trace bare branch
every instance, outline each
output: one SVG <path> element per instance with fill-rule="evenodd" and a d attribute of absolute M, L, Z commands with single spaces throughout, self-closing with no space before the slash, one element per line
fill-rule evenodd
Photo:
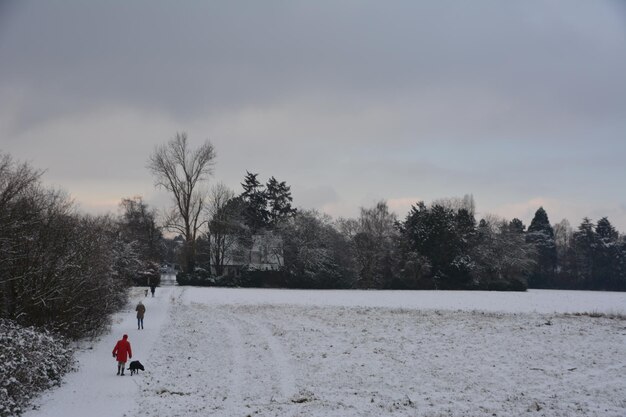
<path fill-rule="evenodd" d="M 216 155 L 213 145 L 207 141 L 198 149 L 192 151 L 188 146 L 187 136 L 185 132 L 179 133 L 165 145 L 157 146 L 149 159 L 147 167 L 155 177 L 155 186 L 164 188 L 171 193 L 177 216 L 168 216 L 166 227 L 171 230 L 178 230 L 183 236 L 186 243 L 186 270 L 193 269 L 195 253 L 195 243 L 198 231 L 206 223 L 199 218 L 203 210 L 207 193 L 201 185 L 209 179 L 213 171 L 213 167 Z"/>

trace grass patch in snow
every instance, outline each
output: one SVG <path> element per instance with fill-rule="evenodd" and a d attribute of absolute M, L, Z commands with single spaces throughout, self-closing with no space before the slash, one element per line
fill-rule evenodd
<path fill-rule="evenodd" d="M 605 313 L 595 310 L 590 312 L 586 312 L 566 313 L 565 315 L 578 317 L 585 316 L 593 318 L 606 318 L 616 320 L 626 320 L 626 314 L 617 313 L 613 312 L 609 312 Z"/>

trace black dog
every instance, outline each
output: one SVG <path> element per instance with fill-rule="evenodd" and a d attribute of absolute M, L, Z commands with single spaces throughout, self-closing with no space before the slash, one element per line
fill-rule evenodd
<path fill-rule="evenodd" d="M 138 373 L 139 370 L 145 371 L 144 366 L 138 361 L 131 361 L 128 368 L 131 372 L 131 377 L 134 373 Z"/>

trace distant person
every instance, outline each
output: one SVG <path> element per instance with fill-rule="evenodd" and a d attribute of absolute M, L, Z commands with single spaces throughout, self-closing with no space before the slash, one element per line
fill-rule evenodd
<path fill-rule="evenodd" d="M 156 288 L 155 284 L 151 284 L 150 286 L 150 290 L 152 295 L 152 297 L 154 297 L 155 291 L 155 286 Z"/>
<path fill-rule="evenodd" d="M 128 335 L 124 334 L 122 339 L 118 340 L 112 352 L 113 357 L 117 359 L 118 365 L 117 375 L 123 376 L 124 372 L 125 366 L 127 359 L 132 358 L 132 352 L 130 342 L 126 339 L 128 339 Z"/>
<path fill-rule="evenodd" d="M 136 307 L 137 317 L 138 329 L 143 329 L 143 322 L 144 316 L 146 309 L 144 305 L 143 305 L 141 301 L 140 300 Z"/>

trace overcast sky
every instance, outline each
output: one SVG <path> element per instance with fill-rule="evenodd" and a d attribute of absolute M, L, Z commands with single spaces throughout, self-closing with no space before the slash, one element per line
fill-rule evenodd
<path fill-rule="evenodd" d="M 272 175 L 292 186 L 295 206 L 323 210 L 334 216 L 356 216 L 361 206 L 369 207 L 384 198 L 401 219 L 416 201 L 474 194 L 479 218 L 487 213 L 520 218 L 528 225 L 537 207 L 544 206 L 553 224 L 567 217 L 575 228 L 585 215 L 595 220 L 606 215 L 621 232 L 626 232 L 626 11 L 623 1 L 445 1 L 257 0 L 243 1 L 0 1 L 0 150 L 46 170 L 45 183 L 65 189 L 88 212 L 115 211 L 121 198 L 140 194 L 157 209 L 166 206 L 163 194 L 156 191 L 145 163 L 154 146 L 168 141 L 178 132 L 186 132 L 194 148 L 209 139 L 218 152 L 213 182 L 221 181 L 238 192 L 246 170 L 257 173 L 264 183 Z"/>

